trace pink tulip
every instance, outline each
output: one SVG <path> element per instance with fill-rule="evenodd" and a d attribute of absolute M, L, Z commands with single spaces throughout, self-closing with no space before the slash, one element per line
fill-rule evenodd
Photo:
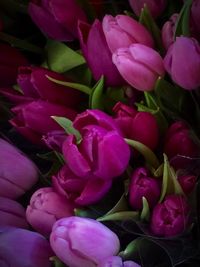
<path fill-rule="evenodd" d="M 165 48 L 167 50 L 174 41 L 174 37 L 176 25 L 177 17 L 178 19 L 179 14 L 176 13 L 172 15 L 168 21 L 166 21 L 162 28 L 162 41 Z"/>

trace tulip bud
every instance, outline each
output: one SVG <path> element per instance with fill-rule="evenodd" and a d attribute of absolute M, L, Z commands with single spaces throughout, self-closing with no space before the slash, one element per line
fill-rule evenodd
<path fill-rule="evenodd" d="M 132 261 L 126 261 L 122 262 L 122 259 L 118 256 L 111 256 L 109 257 L 104 260 L 99 264 L 98 265 L 97 267 L 142 267 L 136 263 Z"/>
<path fill-rule="evenodd" d="M 181 36 L 182 37 L 177 37 L 175 42 L 170 46 L 164 59 L 164 65 L 166 70 L 170 75 L 173 81 L 185 89 L 190 90 L 198 88 L 200 85 L 200 75 L 199 77 L 200 69 L 200 45 L 195 39 Z M 187 52 L 190 51 L 190 53 Z M 187 64 L 184 63 L 187 62 Z"/>
<path fill-rule="evenodd" d="M 186 200 L 183 196 L 177 195 L 170 195 L 165 198 L 164 203 L 160 203 L 155 206 L 152 213 L 151 222 L 151 229 L 154 234 L 158 236 L 168 237 L 173 236 L 175 236 L 183 233 L 186 229 L 188 225 L 189 213 L 189 206 Z"/>
<path fill-rule="evenodd" d="M 143 206 L 142 198 L 144 197 L 146 198 L 150 208 L 152 208 L 156 204 L 159 199 L 160 195 L 160 185 L 158 179 L 152 178 L 149 174 L 148 170 L 144 168 L 137 168 L 133 173 L 130 183 L 129 188 L 129 202 L 131 206 L 134 210 L 141 210 Z"/>
<path fill-rule="evenodd" d="M 135 43 L 128 48 L 123 48 L 117 49 L 113 56 L 113 62 L 124 79 L 132 86 L 141 91 L 149 91 L 153 90 L 156 82 L 159 76 L 163 76 L 165 71 L 164 70 L 163 61 L 160 55 L 156 51 L 151 48 L 144 45 Z"/>
<path fill-rule="evenodd" d="M 39 1 L 31 0 L 29 4 L 28 10 L 29 14 L 34 22 L 38 27 L 41 31 L 49 37 L 61 41 L 71 41 L 75 38 L 77 38 L 77 21 L 79 20 L 86 21 L 86 17 L 83 11 L 76 1 L 72 0 L 53 0 Z"/>
<path fill-rule="evenodd" d="M 195 175 L 182 175 L 178 177 L 178 180 L 185 194 L 187 194 L 187 195 L 191 193 L 194 189 L 196 184 L 197 178 Z"/>
<path fill-rule="evenodd" d="M 38 174 L 37 169 L 33 162 L 26 157 L 22 152 L 12 145 L 0 138 L 0 178 L 1 176 L 0 183 L 0 196 L 15 199 L 21 196 L 33 186 L 37 182 L 38 178 Z"/>
<path fill-rule="evenodd" d="M 161 15 L 164 10 L 166 6 L 167 2 L 166 0 L 139 0 L 141 1 L 135 0 L 129 0 L 130 5 L 136 15 L 139 17 L 142 9 L 144 6 L 146 4 L 152 15 L 155 18 Z"/>
<path fill-rule="evenodd" d="M 90 267 L 94 267 L 105 258 L 115 255 L 118 253 L 120 246 L 119 240 L 115 233 L 105 226 L 99 222 L 95 220 L 87 218 L 75 217 L 70 217 L 68 218 L 64 218 L 56 222 L 53 227 L 52 232 L 50 236 L 50 243 L 52 248 L 55 253 L 66 265 L 76 267 L 85 266 Z"/>
<path fill-rule="evenodd" d="M 195 37 L 196 39 L 197 37 L 200 42 L 200 16 L 199 18 L 200 10 L 200 1 L 198 0 L 193 0 L 192 3 L 190 16 L 192 29 L 192 33 Z"/>
<path fill-rule="evenodd" d="M 158 143 L 159 136 L 159 132 L 157 122 L 154 116 L 151 114 L 147 112 L 138 112 L 132 107 L 126 105 L 120 102 L 119 102 L 114 106 L 113 110 L 116 114 L 115 120 L 120 129 L 125 137 L 131 139 L 138 141 L 144 144 L 150 148 L 151 149 L 155 149 Z"/>
<path fill-rule="evenodd" d="M 28 225 L 25 216 L 25 211 L 23 207 L 17 202 L 8 198 L 0 197 L 0 227 L 5 226 L 9 226 L 23 228 L 28 228 Z"/>
<path fill-rule="evenodd" d="M 44 141 L 48 148 L 49 148 L 56 151 L 61 153 L 62 151 L 62 146 L 65 140 L 67 135 L 65 131 L 61 130 L 57 130 L 49 132 L 47 134 L 42 137 L 43 142 Z"/>
<path fill-rule="evenodd" d="M 6 266 L 13 267 L 51 267 L 50 257 L 53 256 L 52 251 L 48 242 L 44 237 L 37 233 L 23 229 L 17 228 L 10 228 L 4 229 L 0 232 L 0 267 L 8 267 Z"/>
<path fill-rule="evenodd" d="M 124 15 L 118 15 L 114 17 L 110 15 L 106 15 L 103 19 L 102 25 L 106 40 L 109 48 L 112 53 L 113 53 L 119 48 L 123 48 L 127 47 L 128 48 L 131 44 L 136 43 L 140 43 L 150 47 L 154 47 L 154 42 L 152 37 L 146 28 L 141 24 L 132 18 L 128 16 Z"/>
<path fill-rule="evenodd" d="M 176 26 L 176 22 L 179 15 L 179 14 L 176 13 L 172 15 L 168 21 L 166 21 L 162 28 L 162 41 L 165 48 L 167 50 L 174 41 L 174 35 Z"/>
<path fill-rule="evenodd" d="M 73 209 L 74 211 L 74 204 L 69 201 L 64 197 L 55 192 L 52 187 L 47 187 L 45 188 L 41 188 L 35 192 L 32 196 L 30 200 L 30 203 L 27 208 L 26 212 L 26 216 L 27 220 L 32 226 L 32 227 L 40 233 L 44 235 L 49 235 L 51 232 L 53 224 L 60 218 L 72 216 L 74 214 Z"/>

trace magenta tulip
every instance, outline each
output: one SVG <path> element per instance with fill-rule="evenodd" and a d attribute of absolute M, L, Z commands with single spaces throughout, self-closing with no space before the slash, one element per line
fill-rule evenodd
<path fill-rule="evenodd" d="M 192 3 L 190 16 L 191 24 L 191 29 L 192 27 L 191 31 L 193 36 L 198 39 L 199 42 L 200 40 L 200 18 L 199 14 L 200 10 L 200 1 L 198 0 L 193 0 Z"/>
<path fill-rule="evenodd" d="M 41 31 L 49 37 L 61 41 L 71 41 L 77 37 L 77 24 L 78 20 L 86 21 L 86 17 L 83 11 L 76 1 L 72 0 L 40 0 L 42 1 L 31 0 L 29 4 L 28 11 L 32 19 Z"/>
<path fill-rule="evenodd" d="M 58 257 L 60 259 L 67 265 L 71 267 L 96 267 L 103 259 L 117 254 L 119 250 L 120 246 L 119 240 L 116 234 L 109 229 L 98 221 L 87 218 L 73 217 L 65 218 L 58 221 L 54 224 L 52 232 L 50 238 L 50 243 L 53 250 Z"/>
<path fill-rule="evenodd" d="M 33 162 L 25 156 L 22 152 L 12 145 L 0 138 L 0 196 L 10 198 L 15 199 L 23 195 L 27 191 L 36 183 L 38 179 L 38 175 L 37 168 Z"/>
<path fill-rule="evenodd" d="M 128 48 L 131 44 L 136 43 L 140 43 L 150 47 L 154 47 L 154 42 L 152 37 L 146 28 L 141 24 L 129 16 L 123 15 L 118 15 L 114 17 L 110 15 L 106 15 L 103 19 L 102 25 L 106 40 L 109 48 L 112 53 L 113 53 L 119 48 L 123 48 L 127 47 Z"/>
<path fill-rule="evenodd" d="M 174 37 L 176 25 L 176 22 L 178 18 L 179 14 L 176 13 L 172 15 L 168 21 L 166 21 L 162 28 L 162 41 L 165 48 L 167 50 L 174 41 Z"/>
<path fill-rule="evenodd" d="M 44 141 L 48 148 L 49 148 L 56 151 L 61 153 L 62 151 L 62 146 L 65 140 L 67 135 L 65 131 L 63 130 L 54 130 L 49 132 L 45 135 L 43 136 L 42 140 Z"/>
<path fill-rule="evenodd" d="M 182 234 L 187 228 L 188 227 L 189 215 L 190 208 L 186 200 L 183 196 L 177 195 L 170 195 L 165 198 L 164 203 L 160 203 L 155 206 L 152 213 L 151 222 L 151 229 L 154 234 L 158 236 L 168 237 Z"/>
<path fill-rule="evenodd" d="M 149 91 L 153 90 L 158 77 L 163 76 L 165 72 L 164 69 L 163 61 L 161 57 L 158 52 L 149 47 L 141 44 L 136 43 L 127 48 L 123 48 L 117 49 L 112 58 L 113 62 L 124 79 L 132 86 L 137 89 L 141 91 Z"/>
<path fill-rule="evenodd" d="M 197 177 L 195 175 L 191 175 L 187 174 L 189 175 L 182 175 L 178 176 L 178 180 L 183 190 L 186 195 L 190 194 L 194 189 L 197 181 Z"/>

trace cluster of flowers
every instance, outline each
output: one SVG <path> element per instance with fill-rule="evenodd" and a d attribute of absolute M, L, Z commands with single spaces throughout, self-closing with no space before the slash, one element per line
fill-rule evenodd
<path fill-rule="evenodd" d="M 43 148 L 54 151 L 63 160 L 61 168 L 56 172 L 52 173 L 50 183 L 45 185 L 40 182 L 40 170 L 27 156 L 7 140 L 0 138 L 0 265 L 15 267 L 50 267 L 55 256 L 68 267 L 103 267 L 110 266 L 139 267 L 143 263 L 133 259 L 128 260 L 120 254 L 120 236 L 109 227 L 103 224 L 105 218 L 112 222 L 112 215 L 118 215 L 115 220 L 132 220 L 144 222 L 149 236 L 163 238 L 174 238 L 182 235 L 191 229 L 195 219 L 190 201 L 194 195 L 197 182 L 197 174 L 190 169 L 186 169 L 189 159 L 198 158 L 200 154 L 200 148 L 192 133 L 191 127 L 186 121 L 179 119 L 170 122 L 163 134 L 158 118 L 153 113 L 139 110 L 137 102 L 144 99 L 144 94 L 154 90 L 156 83 L 168 73 L 168 80 L 187 91 L 196 90 L 200 87 L 200 25 L 199 18 L 200 0 L 180 2 L 180 6 L 189 7 L 189 19 L 190 37 L 181 35 L 175 38 L 178 24 L 181 20 L 182 13 L 172 14 L 171 18 L 163 23 L 161 31 L 162 51 L 158 47 L 155 37 L 146 27 L 135 18 L 145 10 L 149 12 L 152 21 L 161 15 L 169 4 L 166 0 L 151 0 L 145 1 L 129 0 L 130 7 L 135 15 L 131 16 L 122 14 L 115 16 L 103 14 L 104 1 L 88 1 L 99 16 L 90 25 L 83 8 L 74 0 L 55 0 L 33 1 L 28 4 L 28 11 L 32 20 L 46 36 L 60 42 L 71 42 L 77 38 L 80 43 L 81 51 L 94 80 L 99 84 L 103 75 L 105 82 L 102 93 L 106 99 L 106 90 L 123 88 L 123 99 L 114 103 L 109 111 L 91 106 L 84 105 L 88 101 L 81 89 L 84 87 L 91 101 L 94 91 L 86 85 L 79 85 L 79 76 L 75 80 L 67 73 L 59 73 L 46 66 L 33 66 L 19 50 L 5 43 L 0 43 L 0 85 L 1 96 L 12 103 L 10 123 L 21 135 L 38 149 Z M 127 207 L 122 209 L 115 206 L 108 219 L 106 214 L 101 214 L 100 218 L 78 216 L 80 211 L 101 201 L 110 191 L 115 183 L 124 183 L 124 192 L 120 201 L 125 201 Z M 36 188 L 24 208 L 18 200 L 27 192 L 31 190 L 35 184 Z M 4 30 L 3 22 L 0 22 L 0 31 Z"/>

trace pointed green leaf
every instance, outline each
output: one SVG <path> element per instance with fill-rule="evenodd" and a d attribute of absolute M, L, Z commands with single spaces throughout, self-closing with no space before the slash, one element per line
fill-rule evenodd
<path fill-rule="evenodd" d="M 52 116 L 51 116 L 66 132 L 66 133 L 70 135 L 71 134 L 75 136 L 77 140 L 78 143 L 81 139 L 81 135 L 80 132 L 73 127 L 73 122 L 70 120 L 64 117 Z"/>
<path fill-rule="evenodd" d="M 119 254 L 119 256 L 123 258 L 124 259 L 129 259 L 129 257 L 131 257 L 134 251 L 137 250 L 138 244 L 140 240 L 140 238 L 136 238 L 138 239 L 135 239 L 128 244 L 124 251 L 121 251 Z"/>
<path fill-rule="evenodd" d="M 123 194 L 119 200 L 113 208 L 105 214 L 105 216 L 118 212 L 124 211 L 128 210 L 128 204 L 124 194 Z"/>
<path fill-rule="evenodd" d="M 150 211 L 148 202 L 146 198 L 144 197 L 142 197 L 142 199 L 143 207 L 141 212 L 140 219 L 143 220 L 148 221 L 150 217 Z"/>
<path fill-rule="evenodd" d="M 105 215 L 102 217 L 100 217 L 96 220 L 101 222 L 104 221 L 119 221 L 130 220 L 134 220 L 138 219 L 139 213 L 136 211 L 123 211 L 114 213 L 106 215 Z"/>
<path fill-rule="evenodd" d="M 57 84 L 72 88 L 84 93 L 90 95 L 90 94 L 92 91 L 89 87 L 82 84 L 76 83 L 67 82 L 63 81 L 57 80 L 47 75 L 45 76 L 51 81 Z"/>
<path fill-rule="evenodd" d="M 89 105 L 91 109 L 102 109 L 104 108 L 103 101 L 103 96 L 104 82 L 104 78 L 103 75 L 93 88 L 92 91 L 91 95 L 90 93 Z"/>
<path fill-rule="evenodd" d="M 126 143 L 128 144 L 142 154 L 148 164 L 156 169 L 157 168 L 158 168 L 160 164 L 159 165 L 159 161 L 153 151 L 145 145 L 137 141 L 129 139 L 125 139 Z"/>
<path fill-rule="evenodd" d="M 160 178 L 163 174 L 163 172 L 164 164 L 162 164 L 153 172 L 153 176 L 157 178 Z"/>
<path fill-rule="evenodd" d="M 57 72 L 62 73 L 85 63 L 85 60 L 83 56 L 79 53 L 73 50 L 63 43 L 52 40 L 48 40 L 46 48 L 47 58 L 47 62 L 50 69 Z"/>

